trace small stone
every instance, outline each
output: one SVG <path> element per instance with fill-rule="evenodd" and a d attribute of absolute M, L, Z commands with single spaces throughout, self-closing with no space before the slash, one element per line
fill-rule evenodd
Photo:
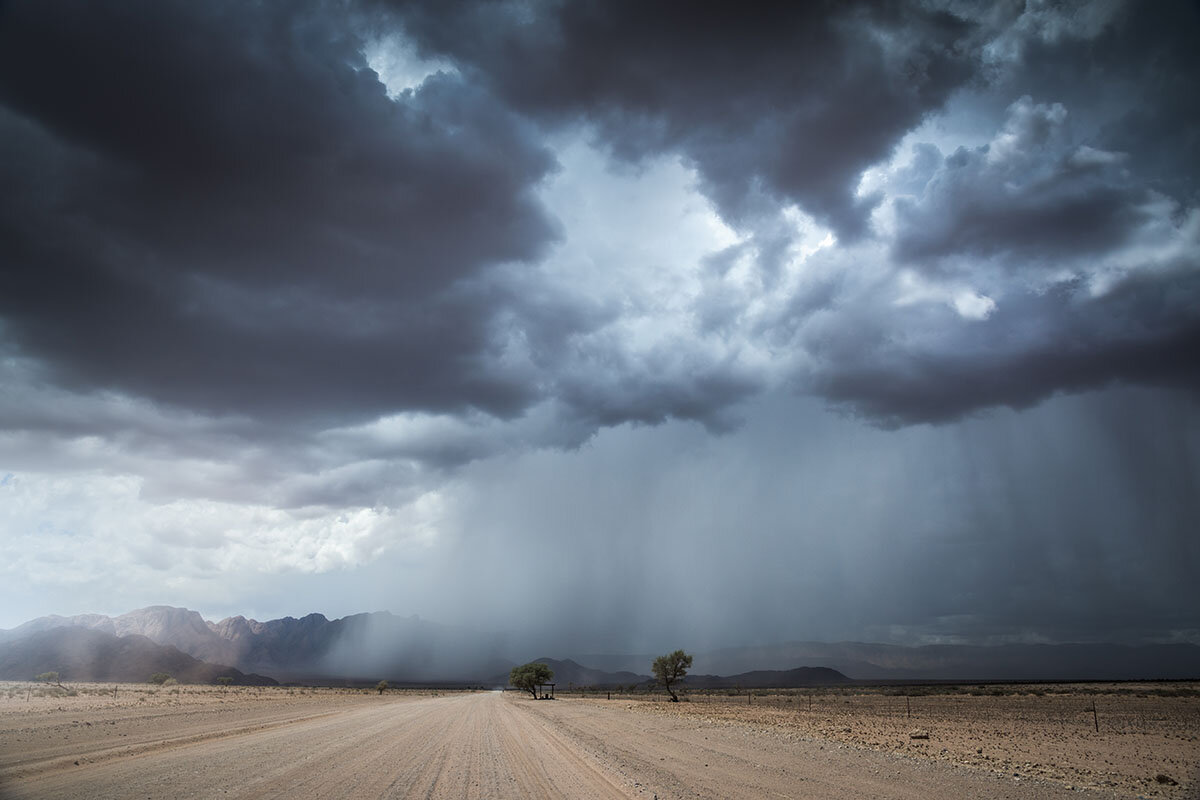
<path fill-rule="evenodd" d="M 1178 782 L 1169 776 L 1161 773 L 1155 776 L 1155 781 L 1160 784 L 1173 786 L 1178 785 Z"/>

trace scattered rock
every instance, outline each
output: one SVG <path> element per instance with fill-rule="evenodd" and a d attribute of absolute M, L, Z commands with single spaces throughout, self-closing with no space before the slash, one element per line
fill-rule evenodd
<path fill-rule="evenodd" d="M 917 740 L 927 740 L 931 737 L 928 732 L 917 729 L 910 732 L 910 739 Z"/>
<path fill-rule="evenodd" d="M 1178 782 L 1169 776 L 1161 773 L 1155 776 L 1155 781 L 1160 784 L 1173 786 L 1178 785 Z"/>

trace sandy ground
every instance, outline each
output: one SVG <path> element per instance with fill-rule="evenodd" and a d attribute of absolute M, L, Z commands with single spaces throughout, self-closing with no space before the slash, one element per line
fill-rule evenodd
<path fill-rule="evenodd" d="M 1083 788 L 1030 769 L 1012 774 L 963 759 L 936 758 L 907 747 L 882 747 L 848 741 L 836 714 L 825 714 L 838 735 L 806 732 L 775 717 L 800 716 L 794 705 L 748 707 L 720 699 L 674 704 L 622 699 L 568 698 L 542 703 L 511 693 L 364 692 L 348 690 L 169 688 L 130 687 L 77 687 L 75 696 L 39 696 L 12 684 L 0 686 L 0 796 L 7 798 L 323 798 L 327 797 L 520 798 L 747 798 L 1086 798 L 1139 796 L 1122 784 Z M 1181 786 L 1151 789 L 1173 793 L 1144 796 L 1188 797 L 1194 785 L 1181 780 Z M 939 728 L 930 724 L 929 750 L 946 747 Z M 1182 749 L 1195 768 L 1195 740 Z"/>
<path fill-rule="evenodd" d="M 722 694 L 690 695 L 687 702 L 638 701 L 639 696 L 617 697 L 635 711 L 724 726 L 738 726 L 787 739 L 832 742 L 858 749 L 886 752 L 902 757 L 954 765 L 1019 780 L 1034 779 L 1065 787 L 1107 791 L 1121 796 L 1151 798 L 1200 798 L 1200 684 L 1133 684 L 979 687 L 978 691 L 906 697 L 877 690 L 819 691 L 732 697 Z M 1160 775 L 1175 783 L 1158 781 Z"/>

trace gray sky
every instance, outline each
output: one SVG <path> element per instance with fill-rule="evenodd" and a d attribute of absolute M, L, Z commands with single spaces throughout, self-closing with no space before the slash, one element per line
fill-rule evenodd
<path fill-rule="evenodd" d="M 0 4 L 0 628 L 46 613 L 118 613 L 157 602 L 255 618 L 382 609 L 496 630 L 573 652 L 697 648 L 798 638 L 903 642 L 1200 641 L 1200 102 L 1196 4 L 946 2 L 794 4 L 751 12 L 727 4 L 596 2 L 93 3 L 57 1 Z"/>

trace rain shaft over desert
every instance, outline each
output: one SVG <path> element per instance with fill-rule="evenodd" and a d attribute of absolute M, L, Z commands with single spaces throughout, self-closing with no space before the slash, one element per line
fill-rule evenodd
<path fill-rule="evenodd" d="M 43 615 L 119 614 L 158 603 L 195 610 L 209 620 L 387 612 L 484 636 L 504 658 L 704 650 L 799 641 L 897 644 L 1200 644 L 1200 91 L 1200 13 L 1193 2 L 875 2 L 756 4 L 605 2 L 16 2 L 0 3 L 0 629 Z"/>

